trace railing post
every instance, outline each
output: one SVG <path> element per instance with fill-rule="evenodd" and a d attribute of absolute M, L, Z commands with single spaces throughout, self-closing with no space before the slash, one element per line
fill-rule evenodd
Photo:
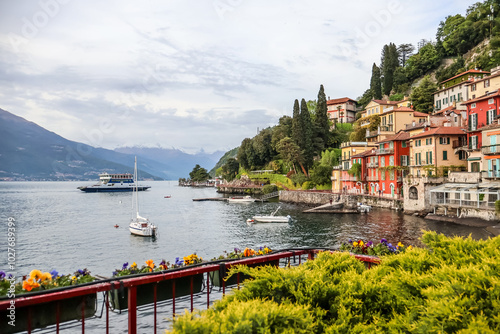
<path fill-rule="evenodd" d="M 137 332 L 137 287 L 135 286 L 130 286 L 128 289 L 128 333 L 131 334 L 136 334 Z"/>

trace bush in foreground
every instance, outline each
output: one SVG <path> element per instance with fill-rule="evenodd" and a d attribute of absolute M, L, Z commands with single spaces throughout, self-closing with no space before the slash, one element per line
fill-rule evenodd
<path fill-rule="evenodd" d="M 175 319 L 172 333 L 359 333 L 368 331 L 390 333 L 500 333 L 500 237 L 478 242 L 469 238 L 450 238 L 427 231 L 421 239 L 426 248 L 414 248 L 395 255 L 381 256 L 381 264 L 367 270 L 362 262 L 343 252 L 321 252 L 314 261 L 309 261 L 299 267 L 286 269 L 271 267 L 253 268 L 239 267 L 231 271 L 249 274 L 255 278 L 246 282 L 243 289 L 234 291 L 230 295 L 215 303 L 212 309 L 194 314 L 187 314 Z"/>

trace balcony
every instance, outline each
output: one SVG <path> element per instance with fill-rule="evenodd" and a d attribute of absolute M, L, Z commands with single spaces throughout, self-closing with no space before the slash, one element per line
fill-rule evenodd
<path fill-rule="evenodd" d="M 482 146 L 481 150 L 482 154 L 487 155 L 491 155 L 500 154 L 500 144 L 496 144 L 498 145 Z"/>
<path fill-rule="evenodd" d="M 482 171 L 481 173 L 481 177 L 484 179 L 500 179 L 500 170 L 490 170 L 488 171 Z"/>
<path fill-rule="evenodd" d="M 380 149 L 376 150 L 376 154 L 379 155 L 388 154 L 392 154 L 394 153 L 394 149 L 392 148 L 387 148 L 383 149 Z"/>
<path fill-rule="evenodd" d="M 467 145 L 466 141 L 464 140 L 454 140 L 452 143 L 452 148 L 454 149 L 462 147 L 466 147 Z"/>
<path fill-rule="evenodd" d="M 379 163 L 377 162 L 371 162 L 373 163 L 368 163 L 367 166 L 369 168 L 377 168 L 379 167 Z"/>
<path fill-rule="evenodd" d="M 366 179 L 366 181 L 379 181 L 379 177 L 377 176 L 368 176 Z"/>
<path fill-rule="evenodd" d="M 375 137 L 379 135 L 379 131 L 377 130 L 373 131 L 367 131 L 366 138 L 371 138 Z"/>

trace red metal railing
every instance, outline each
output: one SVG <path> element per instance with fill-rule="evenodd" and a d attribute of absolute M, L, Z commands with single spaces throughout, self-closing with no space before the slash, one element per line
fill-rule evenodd
<path fill-rule="evenodd" d="M 222 268 L 225 270 L 237 265 L 255 265 L 269 263 L 279 263 L 279 259 L 287 259 L 289 265 L 297 257 L 300 266 L 303 256 L 307 255 L 308 260 L 312 260 L 317 253 L 328 249 L 297 249 L 275 252 L 261 256 L 228 261 L 229 260 L 216 261 L 183 268 L 120 278 L 113 278 L 57 291 L 51 291 L 39 294 L 21 296 L 14 299 L 16 312 L 26 311 L 26 330 L 29 334 L 36 327 L 33 323 L 33 316 L 32 311 L 34 307 L 51 303 L 56 303 L 55 314 L 55 331 L 59 334 L 61 317 L 61 302 L 73 298 L 81 298 L 81 332 L 85 334 L 86 302 L 86 297 L 104 291 L 105 319 L 106 334 L 110 329 L 110 308 L 109 291 L 128 289 L 127 303 L 128 313 L 128 333 L 137 333 L 137 288 L 143 285 L 153 284 L 153 297 L 154 333 L 157 333 L 157 287 L 159 282 L 172 280 L 172 313 L 175 317 L 176 279 L 190 277 L 190 308 L 192 313 L 194 296 L 193 287 L 193 276 L 206 273 L 206 281 L 207 309 L 210 305 L 210 277 L 209 273 L 218 271 Z M 353 255 L 358 259 L 368 264 L 369 269 L 372 263 L 379 263 L 379 258 L 361 255 Z M 7 311 L 11 303 L 11 299 L 0 300 L 0 314 Z M 222 279 L 222 293 L 225 294 L 226 283 Z M 238 273 L 237 278 L 238 289 L 240 282 L 240 276 Z"/>

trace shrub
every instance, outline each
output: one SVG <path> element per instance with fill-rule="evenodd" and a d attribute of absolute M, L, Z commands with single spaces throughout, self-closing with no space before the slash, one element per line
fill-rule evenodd
<path fill-rule="evenodd" d="M 267 194 L 278 191 L 278 187 L 275 185 L 265 185 L 263 188 L 263 193 L 266 194 Z"/>

